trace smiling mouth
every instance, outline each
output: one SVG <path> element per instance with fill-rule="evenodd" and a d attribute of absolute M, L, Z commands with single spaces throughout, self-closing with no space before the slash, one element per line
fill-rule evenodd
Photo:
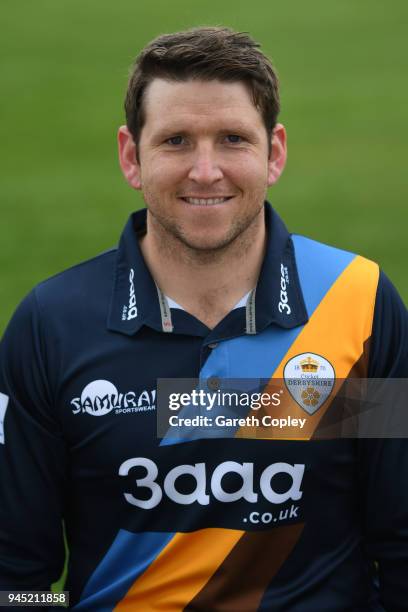
<path fill-rule="evenodd" d="M 203 198 L 185 197 L 181 197 L 181 199 L 189 204 L 193 205 L 208 206 L 222 204 L 230 199 L 234 196 L 228 196 L 226 197 L 213 197 Z"/>

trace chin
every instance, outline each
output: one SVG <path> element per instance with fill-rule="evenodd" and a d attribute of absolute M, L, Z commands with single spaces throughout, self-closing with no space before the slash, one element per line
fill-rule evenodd
<path fill-rule="evenodd" d="M 197 252 L 216 252 L 224 250 L 227 247 L 235 240 L 236 236 L 232 236 L 226 235 L 215 237 L 212 235 L 208 234 L 204 236 L 181 235 L 177 237 L 183 244 L 190 249 Z"/>

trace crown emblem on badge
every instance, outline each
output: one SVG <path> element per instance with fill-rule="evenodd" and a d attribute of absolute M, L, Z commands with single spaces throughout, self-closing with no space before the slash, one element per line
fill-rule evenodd
<path fill-rule="evenodd" d="M 311 357 L 312 356 L 308 356 L 307 358 L 300 361 L 300 366 L 303 372 L 317 372 L 319 367 L 319 362 Z"/>

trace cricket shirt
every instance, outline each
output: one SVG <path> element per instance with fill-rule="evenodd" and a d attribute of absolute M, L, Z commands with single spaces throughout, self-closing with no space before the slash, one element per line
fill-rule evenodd
<path fill-rule="evenodd" d="M 70 591 L 70 605 L 74 610 L 164 612 L 234 612 L 399 611 L 408 609 L 408 446 L 406 440 L 318 435 L 335 422 L 336 406 L 325 386 L 346 379 L 407 377 L 408 324 L 406 311 L 393 285 L 372 261 L 289 232 L 269 204 L 264 205 L 268 245 L 257 286 L 212 330 L 165 296 L 152 279 L 139 249 L 138 239 L 146 230 L 146 210 L 132 213 L 117 247 L 39 284 L 17 308 L 0 345 L 0 590 L 46 589 L 60 577 L 64 561 L 63 520 L 70 554 L 65 589 Z M 158 435 L 158 380 L 196 379 L 203 382 L 202 393 L 223 392 L 225 381 L 264 380 L 277 405 L 255 413 L 268 420 L 260 428 L 245 419 L 245 411 L 225 423 L 217 420 L 217 435 L 206 434 L 206 420 L 194 425 L 193 417 L 214 418 L 207 406 L 199 414 L 189 402 L 173 414 L 177 419 L 186 415 L 186 426 L 179 435 L 169 432 Z M 291 408 L 278 402 L 283 392 Z"/>

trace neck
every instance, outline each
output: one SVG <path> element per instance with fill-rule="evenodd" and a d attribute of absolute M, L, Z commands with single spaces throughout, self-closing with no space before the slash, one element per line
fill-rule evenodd
<path fill-rule="evenodd" d="M 183 243 L 154 221 L 148 213 L 147 233 L 140 241 L 140 247 L 146 263 L 156 283 L 165 294 L 212 329 L 229 312 L 242 297 L 256 286 L 265 252 L 266 236 L 263 208 L 250 225 L 231 243 L 220 249 L 204 251 L 193 249 Z"/>

